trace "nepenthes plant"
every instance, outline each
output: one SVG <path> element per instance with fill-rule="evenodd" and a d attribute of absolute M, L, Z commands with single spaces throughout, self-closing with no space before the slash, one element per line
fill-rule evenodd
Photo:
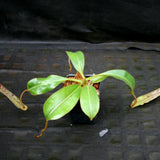
<path fill-rule="evenodd" d="M 27 106 L 22 102 L 22 98 L 25 92 L 30 92 L 33 96 L 44 94 L 52 90 L 62 83 L 64 84 L 63 87 L 51 95 L 45 102 L 43 106 L 43 111 L 46 121 L 44 129 L 42 129 L 40 135 L 34 137 L 38 138 L 43 135 L 43 132 L 47 129 L 48 121 L 52 120 L 56 120 L 64 116 L 72 110 L 76 105 L 79 100 L 82 111 L 92 121 L 99 111 L 100 107 L 99 92 L 97 91 L 96 84 L 104 80 L 109 77 L 115 78 L 120 80 L 126 83 L 129 87 L 131 91 L 129 92 L 134 96 L 135 100 L 131 105 L 132 108 L 136 103 L 136 97 L 134 93 L 135 84 L 135 80 L 133 76 L 125 70 L 121 69 L 115 69 L 103 72 L 89 77 L 85 77 L 84 73 L 85 59 L 83 52 L 80 51 L 74 52 L 67 51 L 67 53 L 69 60 L 70 71 L 72 64 L 77 72 L 74 77 L 65 77 L 57 75 L 50 75 L 44 78 L 34 78 L 27 82 L 27 89 L 22 92 L 20 99 L 16 97 L 13 93 L 7 90 L 4 86 L 0 84 L 0 91 L 5 95 L 19 108 L 23 110 L 27 110 Z"/>
<path fill-rule="evenodd" d="M 99 74 L 94 75 L 90 77 L 85 77 L 84 73 L 85 59 L 84 55 L 81 51 L 73 52 L 68 51 L 66 52 L 69 58 L 69 65 L 73 65 L 77 72 L 76 76 L 71 78 L 69 76 L 68 78 L 56 75 L 49 75 L 48 77 L 44 78 L 34 78 L 30 80 L 27 84 L 27 89 L 23 91 L 20 98 L 22 102 L 22 97 L 25 92 L 27 91 L 31 93 L 33 95 L 38 95 L 43 94 L 49 91 L 50 91 L 59 85 L 59 84 L 64 83 L 64 87 L 63 87 L 51 95 L 45 102 L 43 108 L 43 112 L 46 119 L 45 128 L 41 130 L 41 134 L 37 136 L 34 136 L 37 138 L 41 136 L 46 129 L 48 124 L 49 119 L 50 120 L 56 120 L 62 117 L 71 111 L 76 105 L 79 100 L 80 102 L 81 108 L 85 115 L 87 115 L 90 119 L 92 121 L 99 111 L 100 107 L 100 102 L 98 94 L 95 87 L 94 88 L 94 84 L 98 83 L 104 80 L 108 77 L 112 77 L 121 80 L 127 84 L 130 88 L 131 89 L 131 93 L 135 98 L 136 99 L 134 92 L 135 85 L 135 81 L 132 75 L 127 72 L 127 71 L 119 69 L 115 69 L 103 72 Z"/>

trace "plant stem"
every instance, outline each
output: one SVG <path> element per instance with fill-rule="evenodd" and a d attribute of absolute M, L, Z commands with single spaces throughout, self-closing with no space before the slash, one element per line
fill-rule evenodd
<path fill-rule="evenodd" d="M 67 81 L 72 81 L 80 83 L 83 81 L 76 79 L 72 78 L 68 78 Z"/>
<path fill-rule="evenodd" d="M 27 106 L 22 104 L 20 101 L 20 99 L 6 88 L 0 83 L 0 92 L 6 96 L 16 107 L 24 111 L 25 111 L 29 108 Z"/>
<path fill-rule="evenodd" d="M 84 74 L 81 74 L 82 78 L 85 79 L 85 78 Z"/>

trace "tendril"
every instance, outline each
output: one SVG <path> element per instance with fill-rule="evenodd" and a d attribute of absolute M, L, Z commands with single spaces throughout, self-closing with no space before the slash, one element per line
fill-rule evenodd
<path fill-rule="evenodd" d="M 26 108 L 26 105 L 23 103 L 22 98 L 25 92 L 28 92 L 28 89 L 26 89 L 21 93 L 20 97 L 20 101 L 23 106 L 23 108 Z"/>
<path fill-rule="evenodd" d="M 134 93 L 133 96 L 135 98 L 134 102 L 130 105 L 132 109 L 132 107 L 137 103 L 137 98 Z"/>
<path fill-rule="evenodd" d="M 69 69 L 70 74 L 72 70 L 72 68 L 71 61 L 69 57 L 68 59 Z"/>
<path fill-rule="evenodd" d="M 40 134 L 36 136 L 33 137 L 38 138 L 42 136 L 44 131 L 47 129 L 48 124 L 48 120 L 46 120 L 44 129 L 42 129 Z"/>

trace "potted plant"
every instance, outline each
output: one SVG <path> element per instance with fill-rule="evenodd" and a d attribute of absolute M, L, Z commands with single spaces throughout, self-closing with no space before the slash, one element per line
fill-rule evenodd
<path fill-rule="evenodd" d="M 78 101 L 76 105 L 70 112 L 70 117 L 73 124 L 95 124 L 95 118 L 91 121 L 87 115 L 85 114 L 84 113 L 81 108 L 80 101 Z M 82 78 L 79 72 L 76 73 L 78 74 L 69 74 L 65 77 L 72 78 L 76 78 L 74 79 Z M 93 86 L 96 90 L 98 96 L 100 96 L 100 93 L 99 89 L 100 83 L 94 83 Z M 74 82 L 69 81 L 71 82 L 68 81 L 64 83 L 64 86 L 70 85 Z M 86 79 L 87 78 L 92 76 L 96 74 L 85 74 Z"/>
<path fill-rule="evenodd" d="M 35 78 L 30 80 L 27 84 L 27 89 L 23 91 L 20 97 L 21 102 L 23 105 L 22 100 L 22 98 L 23 94 L 27 91 L 31 93 L 33 95 L 38 95 L 43 94 L 49 91 L 50 91 L 59 85 L 59 84 L 64 83 L 64 87 L 60 89 L 51 95 L 45 102 L 43 108 L 43 112 L 46 119 L 45 127 L 41 130 L 41 134 L 37 136 L 34 136 L 37 138 L 41 136 L 46 129 L 48 124 L 49 119 L 50 120 L 56 120 L 62 117 L 68 113 L 74 108 L 79 100 L 80 104 L 82 110 L 87 117 L 89 117 L 90 121 L 92 121 L 99 111 L 100 107 L 100 104 L 98 92 L 98 88 L 95 87 L 95 85 L 104 80 L 108 77 L 112 77 L 121 80 L 127 84 L 130 87 L 131 91 L 130 93 L 136 98 L 134 93 L 135 81 L 132 75 L 127 72 L 127 71 L 119 69 L 110 70 L 102 73 L 87 77 L 84 75 L 84 71 L 85 61 L 84 54 L 80 51 L 74 52 L 66 51 L 67 54 L 69 58 L 70 71 L 71 69 L 71 65 L 70 60 L 72 64 L 77 71 L 77 74 L 73 77 L 64 77 L 56 75 L 49 75 L 48 77 L 44 78 Z M 136 104 L 136 99 L 135 102 Z"/>

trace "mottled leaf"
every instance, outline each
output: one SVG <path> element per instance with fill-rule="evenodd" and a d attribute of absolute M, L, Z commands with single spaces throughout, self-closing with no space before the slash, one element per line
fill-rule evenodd
<path fill-rule="evenodd" d="M 155 99 L 160 96 L 160 88 L 157 89 L 148 93 L 144 95 L 139 96 L 137 99 L 136 104 L 135 102 L 134 104 L 135 100 L 131 103 L 131 107 L 134 108 L 149 102 Z"/>

